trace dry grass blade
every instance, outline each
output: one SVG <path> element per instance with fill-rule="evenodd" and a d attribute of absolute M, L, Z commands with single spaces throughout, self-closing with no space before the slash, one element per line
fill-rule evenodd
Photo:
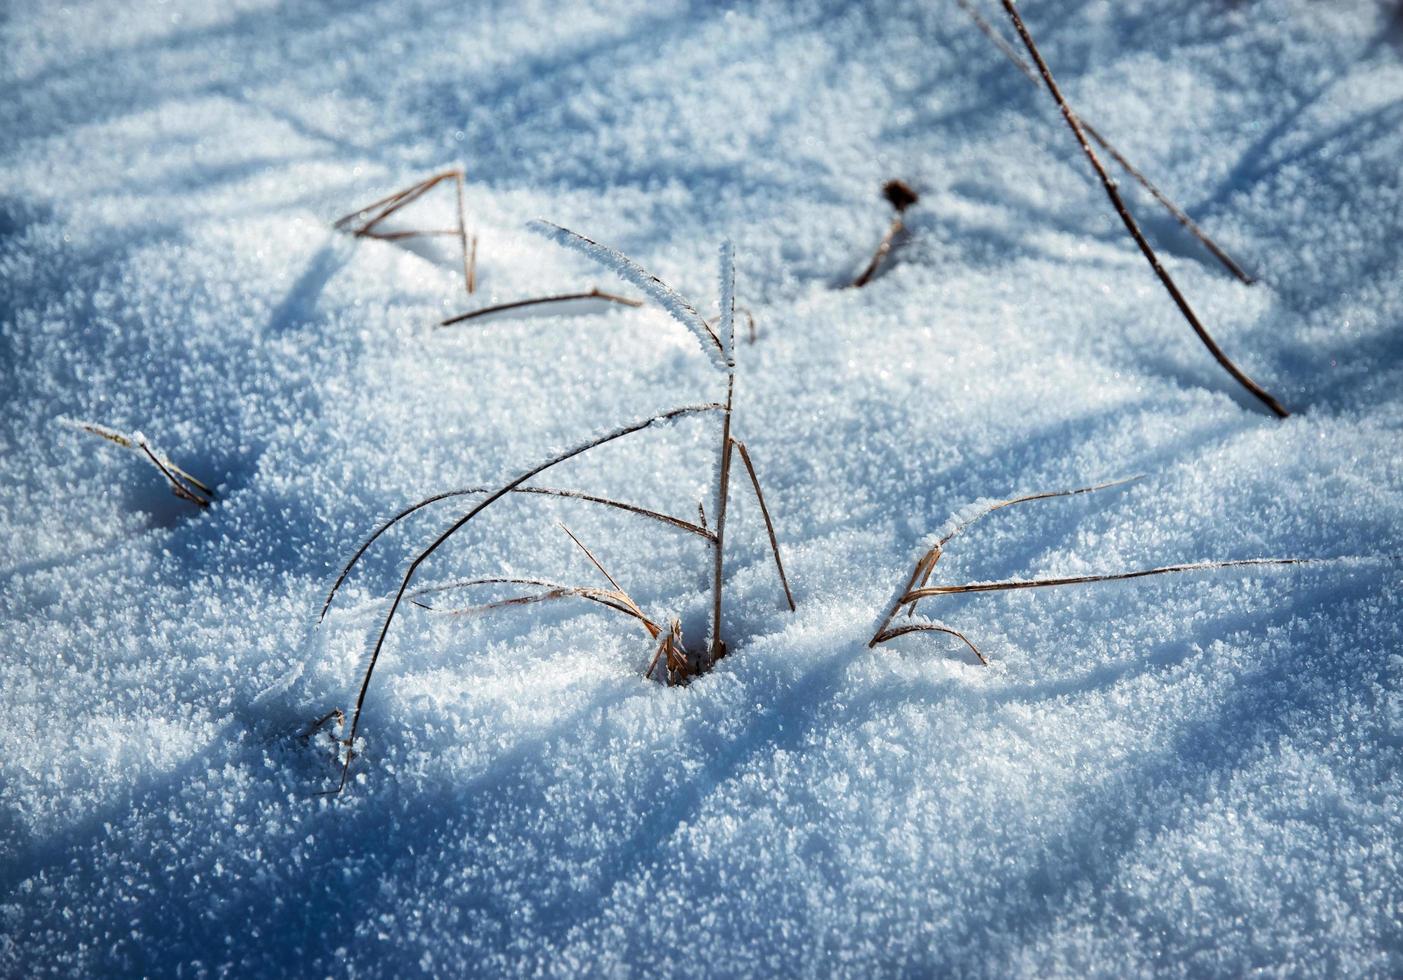
<path fill-rule="evenodd" d="M 610 584 L 614 588 L 610 594 L 626 605 L 627 609 L 643 623 L 651 636 L 655 637 L 662 631 L 642 611 L 637 604 L 604 567 L 588 547 L 561 521 L 558 525 Z"/>
<path fill-rule="evenodd" d="M 1297 565 L 1321 563 L 1332 559 L 1302 558 L 1262 558 L 1178 564 L 1128 572 L 1027 580 L 1011 580 L 944 586 L 928 586 L 911 590 L 906 594 L 909 600 L 948 595 L 1005 591 L 1126 580 L 1172 573 L 1240 567 Z"/>
<path fill-rule="evenodd" d="M 465 172 L 459 168 L 438 173 L 341 217 L 332 226 L 338 230 L 348 230 L 355 236 L 394 242 L 420 237 L 452 237 L 457 239 L 460 245 L 465 287 L 467 294 L 475 293 L 476 236 L 472 237 L 470 245 L 466 227 L 464 196 Z M 457 225 L 451 229 L 419 229 L 382 232 L 377 230 L 378 226 L 396 213 L 418 200 L 435 187 L 448 180 L 454 181 Z"/>
<path fill-rule="evenodd" d="M 683 647 L 680 620 L 674 618 L 671 622 L 669 628 L 660 638 L 654 654 L 643 673 L 644 679 L 651 679 L 659 663 L 664 663 L 667 683 L 671 686 L 685 683 L 692 672 L 690 662 Z"/>
<path fill-rule="evenodd" d="M 798 611 L 785 573 L 775 530 L 751 457 L 744 443 L 732 438 L 732 444 L 739 453 L 748 474 L 762 513 L 779 578 L 785 594 L 790 611 Z"/>
<path fill-rule="evenodd" d="M 1084 117 L 1079 117 L 1086 134 L 1095 142 L 1124 170 L 1134 179 L 1186 230 L 1207 249 L 1227 271 L 1247 286 L 1257 282 L 1185 212 L 1180 208 L 1140 170 L 1136 167 Z M 979 29 L 1030 82 L 1039 86 L 1040 80 L 1036 72 L 1018 52 L 968 0 L 955 0 L 968 15 Z"/>
<path fill-rule="evenodd" d="M 214 496 L 213 489 L 171 461 L 168 456 L 153 447 L 142 433 L 136 432 L 130 434 L 96 423 L 60 418 L 60 423 L 72 428 L 89 433 L 128 450 L 142 457 L 161 473 L 166 480 L 173 494 L 203 509 L 208 508 Z"/>
<path fill-rule="evenodd" d="M 139 449 L 152 464 L 165 476 L 175 495 L 192 503 L 203 509 L 209 506 L 210 500 L 196 492 L 188 486 L 168 467 L 158 457 L 144 441 L 139 444 Z"/>
<path fill-rule="evenodd" d="M 694 524 L 676 517 L 631 504 L 574 490 L 546 487 L 519 487 L 510 491 L 514 494 L 540 495 L 579 500 L 616 509 L 653 520 L 712 541 L 714 535 L 702 525 Z M 428 497 L 404 509 L 380 524 L 358 548 L 344 567 L 327 595 L 319 615 L 319 622 L 324 619 L 337 592 L 360 559 L 378 538 L 397 524 L 422 509 L 443 500 L 492 492 L 494 488 L 478 487 L 453 490 Z"/>
<path fill-rule="evenodd" d="M 411 561 L 394 596 L 371 650 L 352 714 L 347 741 L 348 746 L 339 785 L 329 793 L 338 794 L 344 789 L 354 755 L 354 744 L 368 689 L 390 628 L 416 572 L 439 548 L 479 514 L 497 501 L 542 472 L 602 445 L 648 428 L 680 417 L 720 410 L 722 406 L 712 403 L 679 407 L 618 428 L 566 451 L 522 473 L 490 494 L 441 533 Z"/>
<path fill-rule="evenodd" d="M 917 622 L 890 628 L 881 632 L 869 643 L 870 647 L 904 635 L 919 632 L 937 632 L 947 634 L 955 637 L 964 643 L 973 653 L 982 665 L 988 666 L 988 662 L 980 650 L 962 633 L 950 627 L 940 624 L 925 622 Z"/>
<path fill-rule="evenodd" d="M 639 621 L 651 637 L 657 637 L 662 630 L 644 615 L 631 598 L 621 590 L 612 591 L 585 587 L 569 586 L 541 579 L 510 577 L 485 577 L 459 581 L 417 590 L 409 594 L 407 598 L 410 603 L 424 610 L 451 616 L 466 616 L 556 599 L 581 598 L 625 614 Z M 546 591 L 494 601 L 473 606 L 442 609 L 424 602 L 423 597 L 489 585 L 519 585 L 540 587 Z"/>
<path fill-rule="evenodd" d="M 1115 181 L 1111 179 L 1097 155 L 1090 145 L 1082 123 L 1066 101 L 1012 0 L 1001 0 L 1027 50 L 1032 58 L 1043 81 L 1096 173 L 1117 214 L 1164 287 L 1202 343 L 1223 369 L 1279 418 L 1286 418 L 1290 414 L 1274 397 L 1249 377 L 1224 353 L 1205 328 L 1143 234 L 1121 198 Z"/>
<path fill-rule="evenodd" d="M 588 300 L 598 300 L 635 308 L 643 306 L 643 301 L 602 291 L 596 288 L 587 291 L 547 296 L 514 301 L 497 304 L 454 316 L 440 322 L 439 328 L 452 326 L 497 313 L 540 305 Z"/>
<path fill-rule="evenodd" d="M 901 607 L 908 606 L 913 613 L 919 600 L 942 596 L 1011 591 L 1130 580 L 1167 574 L 1220 569 L 1318 564 L 1359 559 L 1337 558 L 1261 558 L 1207 561 L 1162 566 L 1134 571 L 1029 579 L 1019 579 L 932 586 L 927 584 L 945 545 L 963 530 L 984 516 L 1000 508 L 1027 501 L 1092 492 L 1130 482 L 1123 480 L 1083 488 L 1028 495 L 990 503 L 973 505 L 974 513 L 959 520 L 921 555 L 905 585 L 896 593 L 868 643 L 869 648 L 905 635 L 918 632 L 940 632 L 954 636 L 966 644 L 986 666 L 988 661 L 964 634 L 946 625 L 923 620 L 891 626 Z M 1378 556 L 1375 560 L 1396 560 L 1401 556 Z"/>

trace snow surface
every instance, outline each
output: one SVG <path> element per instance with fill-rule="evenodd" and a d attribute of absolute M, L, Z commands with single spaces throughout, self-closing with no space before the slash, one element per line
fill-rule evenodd
<path fill-rule="evenodd" d="M 1263 281 L 1235 282 L 1127 179 L 1121 184 L 1172 273 L 1229 354 L 1297 413 L 1272 421 L 1211 362 L 1120 227 L 1049 99 L 1009 66 L 952 1 L 744 3 L 171 3 L 10 4 L 0 22 L 0 618 L 0 972 L 9 975 L 1074 975 L 1403 974 L 1403 672 L 1398 565 L 1343 564 L 1170 576 L 1129 583 L 927 600 L 921 611 L 964 631 L 992 660 L 981 669 L 954 638 L 917 634 L 869 651 L 868 630 L 924 540 L 969 502 L 1147 473 L 1132 487 L 1000 510 L 952 541 L 936 582 L 1111 571 L 1206 559 L 1403 553 L 1403 251 L 1403 31 L 1393 2 L 1028 0 L 1022 9 L 1070 100 Z M 622 422 L 725 394 L 692 339 L 656 307 L 431 328 L 476 304 L 626 284 L 525 229 L 538 216 L 620 249 L 713 317 L 718 243 L 735 240 L 737 304 L 757 316 L 759 342 L 737 344 L 736 431 L 750 446 L 776 520 L 800 611 L 787 612 L 745 483 L 733 481 L 724 626 L 732 655 L 686 689 L 640 681 L 652 644 L 635 623 L 587 604 L 554 603 L 467 619 L 410 610 L 393 627 L 366 708 L 352 784 L 341 798 L 314 797 L 338 776 L 329 738 L 298 739 L 309 720 L 352 701 L 365 626 L 354 607 L 382 600 L 410 555 L 463 510 L 445 501 L 377 543 L 322 630 L 311 629 L 332 577 L 379 519 L 432 492 L 493 483 Z M 601 584 L 554 520 L 565 520 L 651 615 L 680 615 L 692 643 L 706 635 L 710 561 L 701 539 L 575 501 L 504 499 L 425 566 L 423 583 L 494 574 Z M 694 518 L 716 458 L 716 418 L 700 417 L 618 441 L 553 470 L 551 481 Z M 481 289 L 469 299 L 451 247 L 354 240 L 329 228 L 339 215 L 447 167 L 463 165 Z M 219 495 L 200 513 L 130 453 L 57 423 L 64 416 L 143 433 Z M 891 220 L 879 187 L 896 176 L 918 188 L 907 245 L 867 289 L 844 290 Z M 429 227 L 453 224 L 448 183 L 413 206 Z"/>

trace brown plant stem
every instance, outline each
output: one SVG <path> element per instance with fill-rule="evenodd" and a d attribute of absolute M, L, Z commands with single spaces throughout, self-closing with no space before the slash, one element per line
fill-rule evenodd
<path fill-rule="evenodd" d="M 1085 118 L 1080 118 L 1083 129 L 1108 155 L 1162 205 L 1168 213 L 1210 252 L 1227 271 L 1246 285 L 1254 285 L 1258 280 L 1246 272 L 1185 212 L 1180 208 L 1143 173 L 1136 167 Z M 1041 84 L 1038 75 L 1013 47 L 979 12 L 968 0 L 955 0 L 972 19 L 981 32 L 985 34 L 1015 67 L 1035 85 Z"/>
<path fill-rule="evenodd" d="M 337 220 L 332 227 L 343 231 L 365 215 L 371 216 L 351 232 L 356 237 L 365 237 L 394 242 L 416 237 L 452 236 L 460 241 L 466 293 L 473 294 L 476 287 L 476 236 L 472 237 L 470 248 L 466 227 L 464 196 L 464 170 L 452 169 L 435 174 L 426 179 L 378 200 Z M 395 213 L 417 200 L 440 183 L 451 179 L 455 183 L 457 228 L 448 230 L 409 230 L 393 232 L 378 232 L 376 227 Z"/>
<path fill-rule="evenodd" d="M 908 591 L 914 586 L 924 586 L 929 580 L 941 556 L 945 545 L 972 524 L 995 511 L 1017 504 L 1060 497 L 1085 494 L 1126 485 L 1143 478 L 1138 475 L 1113 481 L 1079 488 L 1030 494 L 995 502 L 973 517 L 959 525 L 934 545 L 918 563 L 911 582 L 907 587 Z M 908 618 L 916 612 L 917 602 L 912 601 L 907 611 Z M 915 581 L 918 575 L 921 581 Z"/>
<path fill-rule="evenodd" d="M 982 665 L 988 666 L 988 662 L 980 650 L 962 633 L 950 627 L 934 623 L 913 623 L 880 631 L 869 643 L 869 647 L 874 647 L 879 644 L 898 637 L 912 633 L 921 632 L 938 632 L 947 634 L 955 637 L 962 641 L 974 654 Z"/>
<path fill-rule="evenodd" d="M 851 288 L 860 288 L 869 283 L 891 250 L 896 237 L 902 230 L 904 226 L 902 214 L 898 214 L 892 221 L 867 265 L 851 284 Z"/>
<path fill-rule="evenodd" d="M 1015 6 L 1013 0 L 1001 0 L 1048 90 L 1058 105 L 1064 119 L 1096 173 L 1108 197 L 1127 230 L 1189 324 L 1220 366 L 1279 418 L 1286 418 L 1290 414 L 1273 396 L 1255 382 L 1231 361 L 1208 333 L 1170 275 L 1164 268 L 1122 200 L 1115 181 L 1111 179 L 1089 142 L 1081 122 L 1066 101 Z"/>
<path fill-rule="evenodd" d="M 594 299 L 636 308 L 644 305 L 643 301 L 613 294 L 593 288 L 589 291 L 547 296 L 507 302 L 490 306 L 458 315 L 444 320 L 437 325 L 441 328 L 460 324 L 481 317 L 496 313 L 537 305 Z"/>

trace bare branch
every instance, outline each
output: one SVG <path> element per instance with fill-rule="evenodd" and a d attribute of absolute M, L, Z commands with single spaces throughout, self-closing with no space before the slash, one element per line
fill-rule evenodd
<path fill-rule="evenodd" d="M 1115 181 L 1111 179 L 1089 143 L 1082 124 L 1063 96 L 1017 10 L 1013 0 L 1001 0 L 1050 93 L 1060 108 L 1064 120 L 1073 133 L 1096 173 L 1110 201 L 1131 236 L 1190 326 L 1221 367 L 1279 418 L 1286 418 L 1290 414 L 1274 397 L 1254 381 L 1232 362 L 1209 334 L 1170 275 L 1165 269 L 1122 200 Z"/>
<path fill-rule="evenodd" d="M 1084 117 L 1079 117 L 1084 130 L 1108 155 L 1162 205 L 1169 214 L 1208 250 L 1227 271 L 1246 285 L 1254 285 L 1257 280 L 1244 271 L 1198 224 L 1140 171 Z M 1019 71 L 1035 85 L 1041 84 L 1038 75 L 1013 47 L 979 12 L 968 0 L 956 0 L 978 27 Z"/>

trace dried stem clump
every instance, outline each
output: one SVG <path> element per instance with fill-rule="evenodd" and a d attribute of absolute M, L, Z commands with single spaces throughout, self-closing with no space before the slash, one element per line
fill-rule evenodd
<path fill-rule="evenodd" d="M 470 296 L 476 289 L 476 260 L 477 238 L 467 234 L 464 200 L 464 171 L 459 168 L 440 172 L 343 216 L 334 223 L 335 229 L 347 231 L 357 237 L 397 242 L 420 237 L 451 237 L 457 239 L 460 245 L 465 289 Z M 395 214 L 421 198 L 435 187 L 449 181 L 453 182 L 456 199 L 456 227 L 448 229 L 420 229 L 383 231 L 378 227 Z"/>
<path fill-rule="evenodd" d="M 732 455 L 739 454 L 756 495 L 787 604 L 792 611 L 795 603 L 780 554 L 775 527 L 748 449 L 731 432 L 736 377 L 735 341 L 734 266 L 729 244 L 721 248 L 720 313 L 714 325 L 667 285 L 617 251 L 558 226 L 537 222 L 534 230 L 601 263 L 638 288 L 694 335 L 712 367 L 725 377 L 725 401 L 681 406 L 611 430 L 558 454 L 497 487 L 472 487 L 436 494 L 411 505 L 377 526 L 351 557 L 327 595 L 320 614 L 323 620 L 350 572 L 380 536 L 412 514 L 434 503 L 466 496 L 483 497 L 415 554 L 403 573 L 371 645 L 349 720 L 335 708 L 313 724 L 313 730 L 338 717 L 346 735 L 337 742 L 345 748 L 339 784 L 329 793 L 340 793 L 347 783 L 369 686 L 391 628 L 403 604 L 452 615 L 470 615 L 557 599 L 576 598 L 592 602 L 635 619 L 657 644 L 643 676 L 653 677 L 661 665 L 668 683 L 678 684 L 706 670 L 727 653 L 722 634 L 725 540 Z M 486 508 L 511 494 L 564 498 L 616 509 L 702 538 L 711 549 L 713 575 L 709 642 L 703 650 L 691 651 L 684 646 L 680 619 L 649 617 L 583 543 L 562 524 L 562 528 L 611 586 L 607 588 L 566 585 L 545 578 L 491 575 L 410 591 L 415 575 L 425 562 Z M 720 414 L 720 437 L 713 506 L 715 528 L 707 526 L 705 504 L 699 504 L 697 523 L 642 506 L 578 490 L 527 484 L 551 468 L 614 441 L 681 418 Z M 533 590 L 522 594 L 460 607 L 440 608 L 434 598 L 450 593 L 501 586 L 520 586 Z M 581 298 L 600 298 L 597 290 Z"/>
<path fill-rule="evenodd" d="M 203 509 L 208 508 L 214 497 L 215 490 L 177 465 L 165 454 L 153 446 L 141 432 L 125 433 L 98 423 L 66 419 L 60 419 L 60 423 L 96 436 L 139 455 L 161 473 L 166 480 L 173 494 Z"/>

